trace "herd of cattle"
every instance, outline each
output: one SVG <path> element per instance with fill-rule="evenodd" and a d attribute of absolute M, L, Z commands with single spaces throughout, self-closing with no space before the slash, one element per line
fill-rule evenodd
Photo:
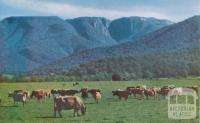
<path fill-rule="evenodd" d="M 86 106 L 83 100 L 86 100 L 89 96 L 89 94 L 95 99 L 96 104 L 97 102 L 98 104 L 101 99 L 102 95 L 102 90 L 97 88 L 93 89 L 83 88 L 79 90 L 71 89 L 60 89 L 42 90 L 44 89 L 37 90 L 33 90 L 30 94 L 29 91 L 21 90 L 15 90 L 12 92 L 8 92 L 8 97 L 12 97 L 14 101 L 14 103 L 17 102 L 22 102 L 24 106 L 25 103 L 26 105 L 27 99 L 30 99 L 35 98 L 39 101 L 42 99 L 49 98 L 53 97 L 54 103 L 54 114 L 56 118 L 56 112 L 58 112 L 60 117 L 62 117 L 61 112 L 63 110 L 67 110 L 74 109 L 74 117 L 77 113 L 78 117 L 80 111 L 83 116 L 85 114 L 86 110 Z M 159 95 L 163 97 L 167 96 L 169 91 L 172 89 L 178 88 L 173 85 L 164 86 L 160 88 L 158 87 L 154 87 L 148 88 L 144 85 L 140 86 L 130 86 L 123 90 L 119 89 L 112 91 L 112 96 L 116 96 L 121 100 L 123 97 L 126 101 L 127 100 L 129 96 L 133 95 L 136 98 L 141 99 L 145 99 L 143 98 L 149 99 L 149 97 L 153 97 L 155 99 L 159 98 Z M 197 93 L 198 91 L 198 87 L 196 86 L 191 86 L 186 88 L 194 89 Z M 81 93 L 81 97 L 77 96 L 78 93 Z"/>

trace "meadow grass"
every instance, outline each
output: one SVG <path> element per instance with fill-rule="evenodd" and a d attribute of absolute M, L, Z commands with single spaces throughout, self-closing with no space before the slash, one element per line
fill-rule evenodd
<path fill-rule="evenodd" d="M 198 123 L 199 119 L 198 115 L 197 118 L 192 120 L 173 120 L 168 118 L 167 113 L 167 100 L 163 98 L 155 100 L 153 98 L 140 100 L 133 97 L 129 97 L 128 101 L 120 100 L 119 101 L 117 97 L 113 97 L 111 91 L 117 89 L 124 89 L 128 86 L 141 85 L 147 85 L 147 87 L 158 86 L 160 87 L 166 85 L 173 84 L 180 87 L 180 86 L 199 85 L 199 78 L 190 78 L 186 79 L 171 79 L 149 80 L 128 81 L 114 82 L 107 81 L 101 82 L 80 82 L 80 85 L 73 87 L 71 82 L 59 82 L 25 83 L 0 83 L 0 98 L 2 99 L 2 103 L 0 105 L 0 123 L 65 123 L 63 122 L 72 123 Z M 96 104 L 91 96 L 86 101 L 87 111 L 86 115 L 78 117 L 73 117 L 73 111 L 62 111 L 63 118 L 56 117 L 58 118 L 53 117 L 53 98 L 48 99 L 39 102 L 35 99 L 30 99 L 27 104 L 23 107 L 21 103 L 14 105 L 12 99 L 8 97 L 8 92 L 17 89 L 22 89 L 31 91 L 35 89 L 51 89 L 55 88 L 74 89 L 79 89 L 83 87 L 94 88 L 101 88 L 103 91 L 102 99 L 99 104 Z M 199 112 L 199 106 L 197 104 L 198 110 Z"/>

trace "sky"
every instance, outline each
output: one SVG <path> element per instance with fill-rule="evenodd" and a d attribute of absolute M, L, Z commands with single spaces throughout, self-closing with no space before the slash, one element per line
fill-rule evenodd
<path fill-rule="evenodd" d="M 15 16 L 58 16 L 64 19 L 74 18 L 82 16 L 98 16 L 105 17 L 112 20 L 118 18 L 123 17 L 136 16 L 149 17 L 153 17 L 161 19 L 167 19 L 172 21 L 177 22 L 181 21 L 195 15 L 200 15 L 200 0 L 0 0 L 0 20 L 6 17 Z"/>

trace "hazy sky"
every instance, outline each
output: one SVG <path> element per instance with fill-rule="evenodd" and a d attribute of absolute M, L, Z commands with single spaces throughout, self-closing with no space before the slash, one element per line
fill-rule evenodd
<path fill-rule="evenodd" d="M 0 19 L 11 16 L 58 16 L 65 19 L 68 18 L 73 18 L 81 16 L 100 16 L 105 17 L 111 19 L 127 16 L 135 16 L 154 17 L 164 19 L 168 19 L 177 22 L 185 19 L 194 15 L 200 15 L 200 0 L 0 0 Z"/>

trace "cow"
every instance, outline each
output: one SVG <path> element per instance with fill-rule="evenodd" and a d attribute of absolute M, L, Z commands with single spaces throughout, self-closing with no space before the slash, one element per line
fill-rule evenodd
<path fill-rule="evenodd" d="M 80 110 L 83 116 L 86 112 L 86 107 L 83 101 L 80 97 L 76 96 L 56 96 L 58 97 L 54 97 L 54 115 L 56 118 L 56 112 L 58 112 L 60 117 L 62 117 L 61 112 L 63 110 L 69 110 L 74 109 L 74 117 L 77 113 L 77 116 L 80 116 L 79 112 Z"/>
<path fill-rule="evenodd" d="M 101 99 L 101 93 L 97 91 L 98 92 L 93 93 L 93 95 L 92 95 L 96 102 L 96 103 L 100 103 L 99 102 Z"/>
<path fill-rule="evenodd" d="M 16 102 L 22 102 L 23 104 L 24 107 L 24 104 L 26 104 L 27 97 L 25 93 L 18 92 L 18 93 L 13 92 L 9 92 L 8 97 L 12 97 L 15 105 Z"/>
<path fill-rule="evenodd" d="M 89 92 L 93 97 L 97 103 L 98 103 L 101 98 L 102 90 L 100 89 L 92 89 L 88 90 L 88 94 Z"/>
<path fill-rule="evenodd" d="M 74 81 L 73 86 L 79 85 L 79 82 L 75 82 Z"/>
<path fill-rule="evenodd" d="M 161 88 L 157 90 L 157 94 L 161 95 L 162 97 L 166 97 L 168 95 L 169 91 L 175 88 L 174 86 L 165 86 L 161 87 Z"/>
<path fill-rule="evenodd" d="M 23 90 L 14 90 L 14 93 L 24 93 L 26 96 L 26 98 L 29 98 L 30 94 L 29 91 Z"/>
<path fill-rule="evenodd" d="M 51 89 L 51 95 L 55 96 L 58 95 L 59 95 L 58 89 Z"/>
<path fill-rule="evenodd" d="M 136 87 L 137 88 L 133 88 L 129 90 L 131 96 L 132 93 L 136 99 L 136 95 L 140 95 L 142 99 L 144 96 L 144 91 L 145 89 L 144 88 L 140 88 Z"/>
<path fill-rule="evenodd" d="M 154 99 L 156 99 L 157 93 L 155 88 L 150 88 L 152 89 L 146 89 L 144 90 L 144 94 L 146 97 L 147 100 L 149 96 L 154 97 Z"/>
<path fill-rule="evenodd" d="M 77 93 L 79 93 L 79 91 L 77 90 L 68 90 L 60 89 L 62 90 L 58 90 L 58 94 L 60 94 L 62 96 L 68 95 L 69 96 L 73 96 Z"/>
<path fill-rule="evenodd" d="M 38 99 L 36 100 L 41 100 L 41 99 L 46 97 L 49 96 L 49 92 L 47 92 L 43 90 L 36 90 L 32 91 L 32 92 L 30 96 L 31 98 L 36 97 Z"/>
<path fill-rule="evenodd" d="M 79 91 L 81 92 L 81 97 L 84 99 L 88 98 L 88 88 L 83 88 Z"/>
<path fill-rule="evenodd" d="M 112 95 L 114 96 L 118 96 L 118 97 L 121 101 L 121 98 L 125 98 L 123 99 L 127 100 L 129 95 L 130 95 L 130 92 L 126 90 L 121 90 L 117 89 L 119 90 L 112 91 Z"/>

